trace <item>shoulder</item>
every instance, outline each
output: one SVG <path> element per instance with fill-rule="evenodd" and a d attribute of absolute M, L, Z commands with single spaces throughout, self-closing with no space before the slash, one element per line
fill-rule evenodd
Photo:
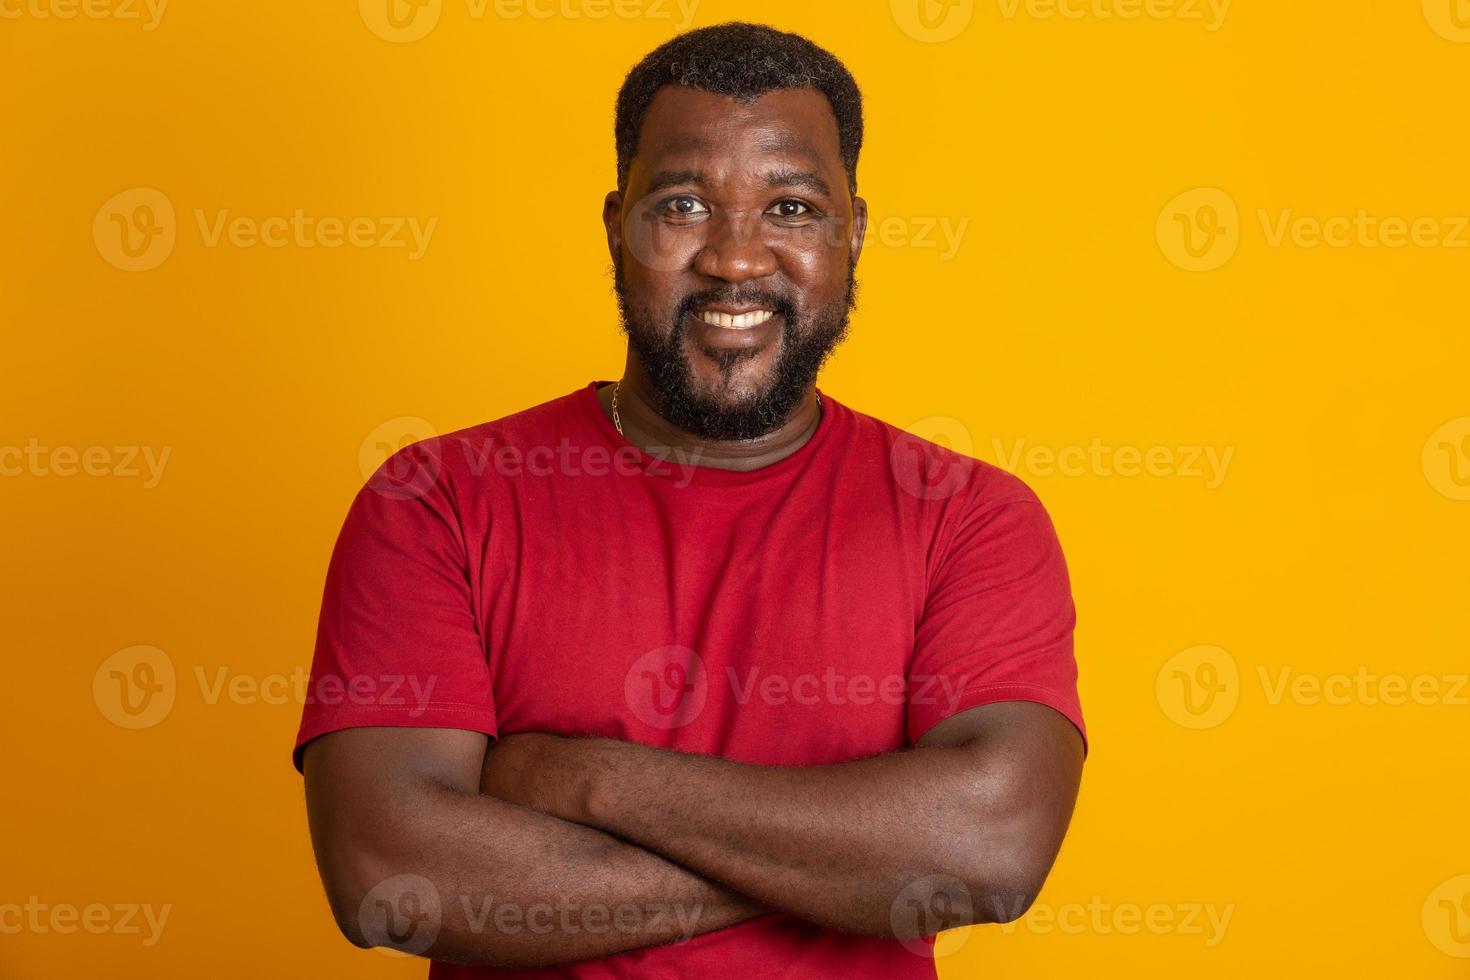
<path fill-rule="evenodd" d="M 976 437 L 971 427 L 956 417 L 934 416 L 919 420 L 904 428 L 844 405 L 840 409 L 849 416 L 854 442 L 868 458 L 881 462 L 891 479 L 908 498 L 924 506 L 954 512 L 952 516 L 964 517 L 1009 504 L 1023 503 L 1042 507 L 1039 497 L 1022 478 L 974 455 Z"/>
<path fill-rule="evenodd" d="M 361 488 L 391 497 L 432 501 L 439 498 L 455 499 L 473 485 L 481 483 L 508 452 L 522 456 L 539 446 L 551 451 L 578 431 L 579 399 L 586 397 L 586 389 L 581 388 L 512 414 L 425 438 L 404 446 L 387 456 Z"/>

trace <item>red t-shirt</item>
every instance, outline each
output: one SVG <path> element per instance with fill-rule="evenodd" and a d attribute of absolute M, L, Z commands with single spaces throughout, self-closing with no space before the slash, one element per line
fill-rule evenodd
<path fill-rule="evenodd" d="M 1051 706 L 1083 730 L 1072 645 L 1074 611 L 1064 559 L 1047 512 L 1020 479 L 822 397 L 822 417 L 812 438 L 790 457 L 752 472 L 734 472 L 644 453 L 624 440 L 601 410 L 594 383 L 527 411 L 411 445 L 395 453 L 357 493 L 330 559 L 308 695 L 293 757 L 299 769 L 304 743 L 327 732 L 358 726 L 405 726 L 600 736 L 765 765 L 832 764 L 904 748 L 951 714 L 989 702 L 1023 700 Z M 499 977 L 935 977 L 924 946 L 843 934 L 776 913 L 683 942 L 548 970 L 496 971 L 433 964 L 431 978 Z"/>

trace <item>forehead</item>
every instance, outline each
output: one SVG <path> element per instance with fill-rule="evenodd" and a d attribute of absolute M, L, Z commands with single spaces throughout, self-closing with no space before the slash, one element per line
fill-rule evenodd
<path fill-rule="evenodd" d="M 645 113 L 632 169 L 634 182 L 658 169 L 677 164 L 700 162 L 718 169 L 722 160 L 734 165 L 756 155 L 803 161 L 822 170 L 841 173 L 842 163 L 835 116 L 827 99 L 820 91 L 809 88 L 773 90 L 750 102 L 683 86 L 669 85 L 658 90 Z"/>

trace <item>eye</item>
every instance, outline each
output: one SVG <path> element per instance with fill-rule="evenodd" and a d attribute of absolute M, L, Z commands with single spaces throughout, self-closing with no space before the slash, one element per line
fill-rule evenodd
<path fill-rule="evenodd" d="M 671 216 L 680 218 L 697 216 L 708 213 L 708 209 L 698 198 L 688 195 L 679 195 L 669 199 L 661 205 L 661 210 Z"/>
<path fill-rule="evenodd" d="M 796 218 L 803 217 L 812 212 L 812 208 L 805 203 L 795 199 L 784 199 L 773 205 L 769 212 L 781 218 Z"/>

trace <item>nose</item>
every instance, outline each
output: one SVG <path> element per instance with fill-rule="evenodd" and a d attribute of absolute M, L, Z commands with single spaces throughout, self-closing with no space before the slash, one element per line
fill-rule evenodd
<path fill-rule="evenodd" d="M 762 215 L 759 211 L 723 211 L 711 216 L 706 222 L 707 237 L 694 262 L 695 270 L 703 275 L 731 282 L 738 282 L 770 275 L 777 270 L 776 256 L 764 239 Z"/>

